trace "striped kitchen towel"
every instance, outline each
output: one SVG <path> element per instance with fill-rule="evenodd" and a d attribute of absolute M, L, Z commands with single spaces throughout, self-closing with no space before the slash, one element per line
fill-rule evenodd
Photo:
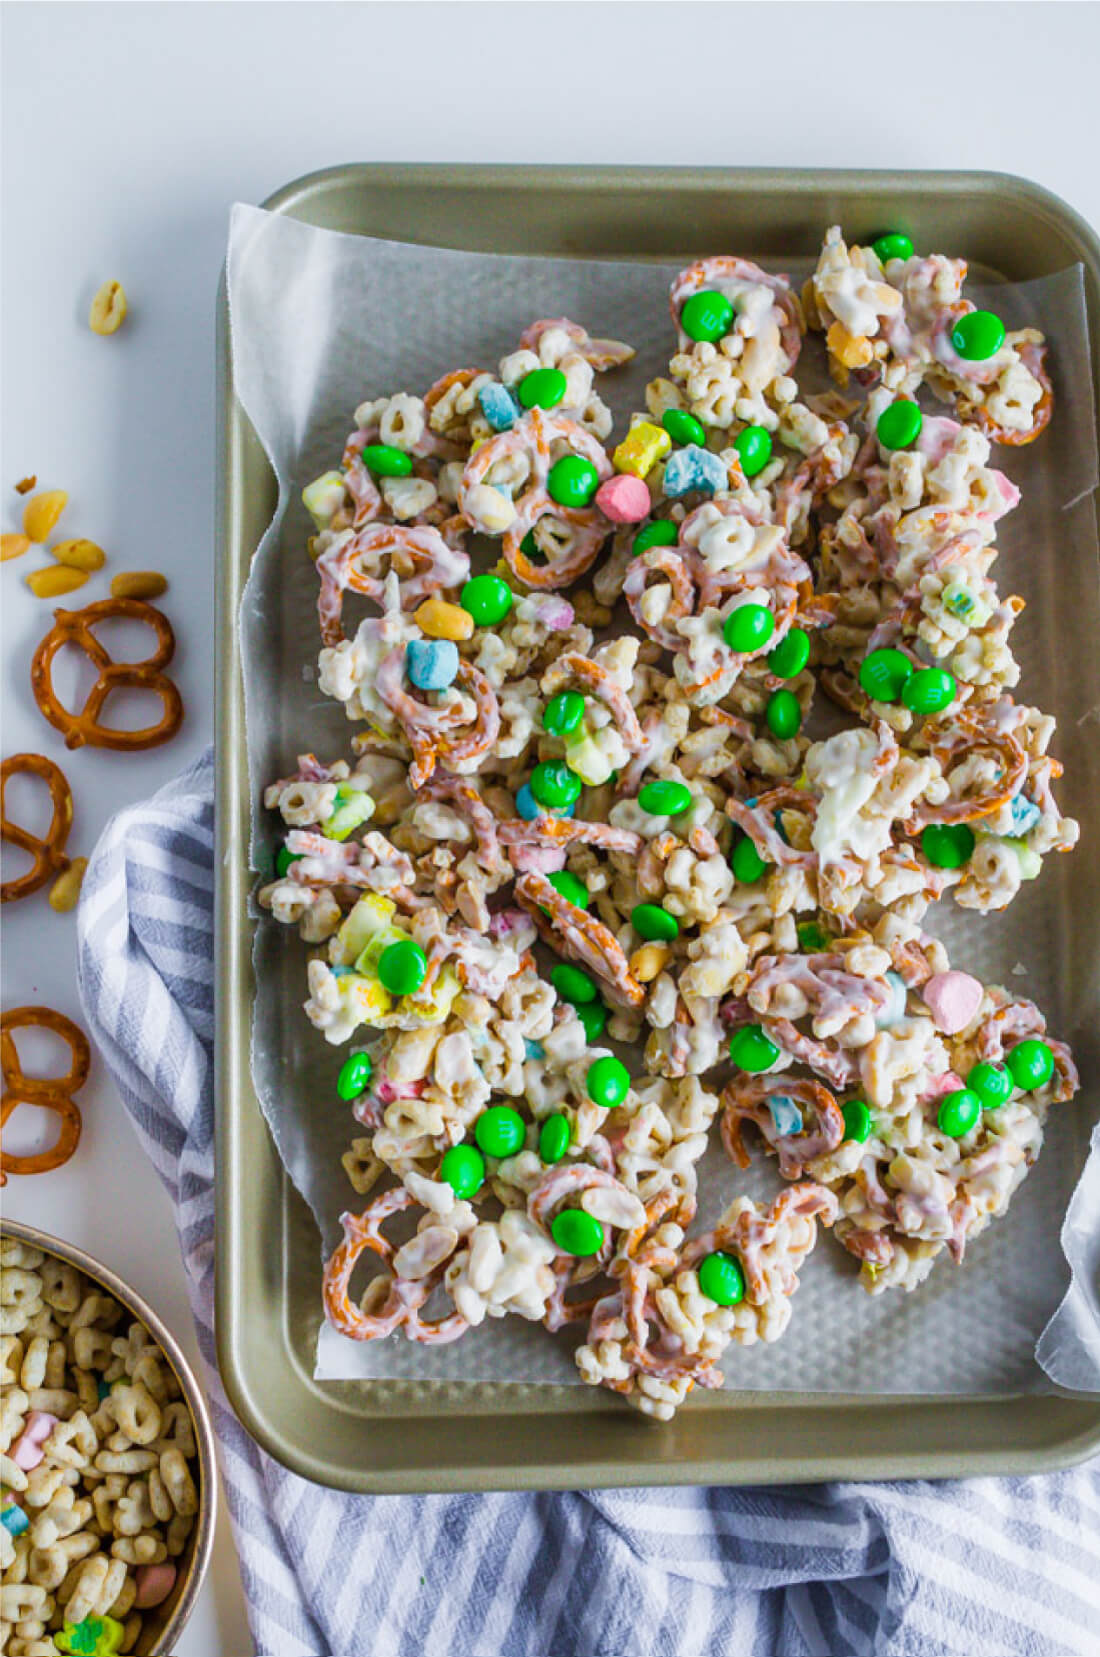
<path fill-rule="evenodd" d="M 235 1420 L 217 1378 L 213 1329 L 213 764 L 208 753 L 185 775 L 108 825 L 87 870 L 79 914 L 79 973 L 85 1015 L 151 1158 L 174 1201 L 257 1651 L 265 1657 L 716 1657 L 1088 1657 L 1100 1650 L 1100 1463 L 1042 1478 L 770 1489 L 683 1489 L 440 1497 L 352 1497 L 309 1484 L 263 1454 Z"/>

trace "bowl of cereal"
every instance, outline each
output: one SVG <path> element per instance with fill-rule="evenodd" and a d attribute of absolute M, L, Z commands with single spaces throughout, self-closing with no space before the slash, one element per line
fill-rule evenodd
<path fill-rule="evenodd" d="M 5 1222 L 0 1239 L 0 1615 L 4 1633 L 16 1641 L 6 1649 L 37 1657 L 82 1653 L 89 1657 L 171 1652 L 194 1606 L 212 1550 L 217 1500 L 214 1441 L 205 1399 L 174 1338 L 141 1296 L 84 1251 L 21 1223 Z"/>

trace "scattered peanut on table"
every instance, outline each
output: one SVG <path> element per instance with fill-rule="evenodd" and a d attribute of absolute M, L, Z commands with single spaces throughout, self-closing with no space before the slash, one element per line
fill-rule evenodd
<path fill-rule="evenodd" d="M 58 563 L 68 567 L 89 572 L 100 569 L 106 561 L 106 556 L 102 548 L 87 538 L 76 538 L 59 542 L 49 549 Z"/>
<path fill-rule="evenodd" d="M 53 566 L 33 571 L 26 576 L 26 584 L 37 598 L 48 599 L 65 595 L 81 587 L 88 579 L 88 571 L 72 568 L 58 564 Z"/>
<path fill-rule="evenodd" d="M 92 331 L 101 335 L 109 335 L 117 331 L 126 317 L 128 308 L 126 296 L 121 284 L 115 279 L 104 283 L 93 298 L 89 315 L 89 325 Z"/>
<path fill-rule="evenodd" d="M 167 580 L 160 572 L 150 571 L 121 572 L 112 578 L 110 589 L 112 597 L 145 600 L 159 597 L 167 590 L 168 584 Z"/>
<path fill-rule="evenodd" d="M 73 860 L 69 867 L 58 876 L 48 894 L 48 902 L 55 912 L 68 913 L 76 907 L 88 861 L 87 858 L 80 857 Z"/>
<path fill-rule="evenodd" d="M 30 547 L 32 543 L 28 535 L 16 533 L 3 533 L 0 537 L 0 561 L 7 561 L 22 556 Z"/>
<path fill-rule="evenodd" d="M 23 530 L 31 542 L 44 543 L 55 526 L 67 503 L 68 496 L 65 490 L 53 490 L 35 494 L 24 509 Z"/>

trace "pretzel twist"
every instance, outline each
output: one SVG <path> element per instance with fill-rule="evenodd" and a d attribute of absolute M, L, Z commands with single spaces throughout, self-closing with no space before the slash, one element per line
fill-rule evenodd
<path fill-rule="evenodd" d="M 74 749 L 84 745 L 122 751 L 138 751 L 160 745 L 175 736 L 183 717 L 183 702 L 175 685 L 162 671 L 174 657 L 175 637 L 166 615 L 137 599 L 109 598 L 75 611 L 55 610 L 55 625 L 41 642 L 31 664 L 31 685 L 35 700 L 48 722 L 64 736 L 67 747 Z M 97 679 L 79 713 L 70 712 L 58 699 L 52 683 L 52 663 L 57 653 L 65 644 L 73 644 L 87 655 L 97 670 Z M 128 688 L 152 691 L 161 698 L 163 713 L 158 724 L 137 730 L 121 730 L 99 724 L 99 716 L 112 691 Z M 115 661 L 93 632 L 100 622 L 129 618 L 150 626 L 158 640 L 154 654 L 136 663 Z"/>
<path fill-rule="evenodd" d="M 0 770 L 0 838 L 27 852 L 34 860 L 31 869 L 19 877 L 0 886 L 0 901 L 6 903 L 30 895 L 71 865 L 64 849 L 73 821 L 73 804 L 70 786 L 58 766 L 43 755 L 23 753 L 5 759 Z M 51 822 L 44 837 L 37 836 L 9 819 L 4 808 L 4 795 L 9 777 L 23 773 L 39 776 L 48 787 L 52 808 Z"/>
<path fill-rule="evenodd" d="M 0 1186 L 6 1183 L 8 1174 L 29 1175 L 51 1171 L 67 1162 L 78 1146 L 82 1129 L 81 1111 L 72 1096 L 86 1083 L 90 1065 L 90 1047 L 87 1037 L 71 1020 L 50 1008 L 23 1006 L 4 1013 L 0 1022 L 0 1058 L 4 1087 L 0 1105 L 0 1128 L 21 1103 L 52 1111 L 60 1117 L 60 1131 L 55 1145 L 44 1151 L 21 1155 L 0 1150 Z M 24 1075 L 12 1033 L 19 1028 L 47 1028 L 70 1048 L 71 1062 L 67 1074 L 57 1078 L 34 1078 Z"/>

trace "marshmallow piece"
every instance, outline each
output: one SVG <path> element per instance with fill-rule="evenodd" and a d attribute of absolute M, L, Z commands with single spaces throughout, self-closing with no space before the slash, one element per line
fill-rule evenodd
<path fill-rule="evenodd" d="M 639 522 L 649 514 L 651 505 L 649 490 L 642 479 L 630 473 L 622 473 L 606 480 L 597 491 L 594 503 L 610 521 L 622 524 Z"/>
<path fill-rule="evenodd" d="M 983 988 L 979 981 L 967 973 L 953 970 L 932 976 L 922 987 L 921 994 L 937 1028 L 945 1034 L 954 1035 L 964 1030 L 977 1013 L 983 998 Z"/>
<path fill-rule="evenodd" d="M 174 1587 L 177 1575 L 176 1566 L 169 1562 L 147 1565 L 139 1568 L 135 1576 L 136 1590 L 134 1604 L 137 1609 L 150 1609 L 159 1605 L 166 1599 Z"/>
<path fill-rule="evenodd" d="M 42 1446 L 49 1437 L 54 1426 L 58 1424 L 58 1418 L 46 1412 L 32 1411 L 28 1416 L 22 1433 L 10 1450 L 11 1459 L 22 1471 L 29 1472 L 45 1458 Z"/>

